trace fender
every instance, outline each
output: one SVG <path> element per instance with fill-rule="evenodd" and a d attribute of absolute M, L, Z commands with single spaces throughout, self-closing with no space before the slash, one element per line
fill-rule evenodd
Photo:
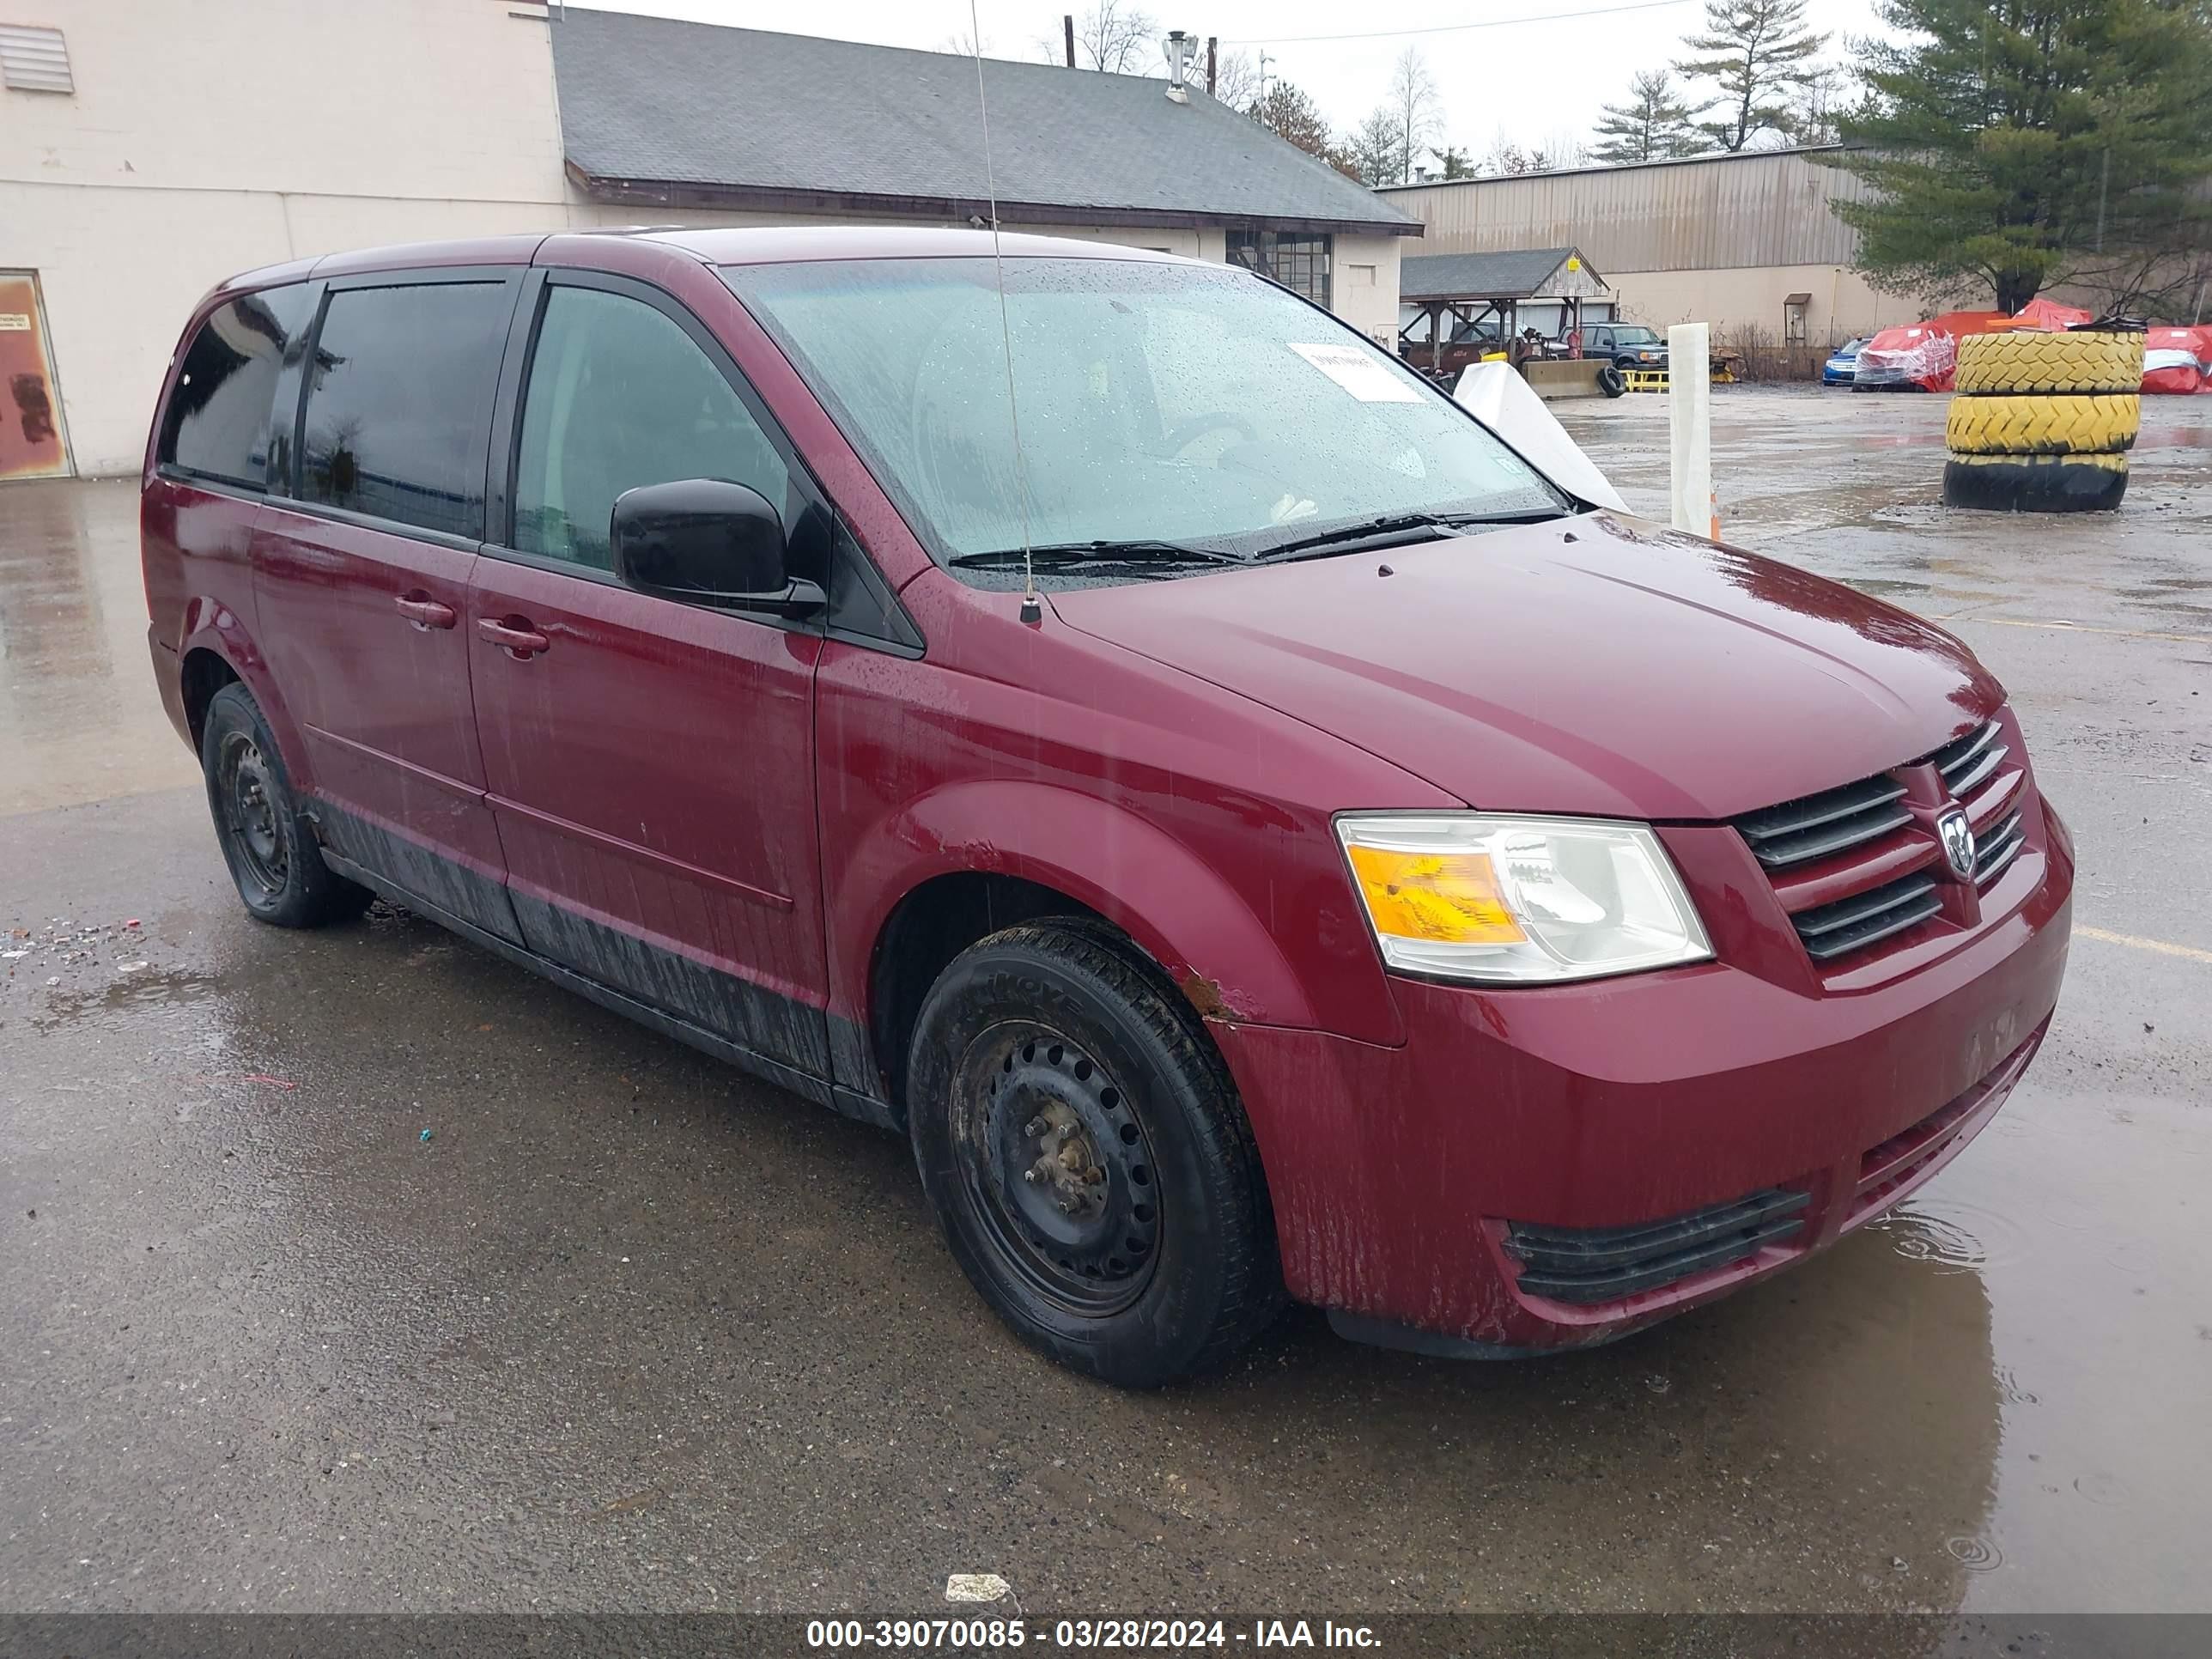
<path fill-rule="evenodd" d="M 283 766 L 295 792 L 303 795 L 313 790 L 313 781 L 308 752 L 265 661 L 243 622 L 234 610 L 219 599 L 197 594 L 187 601 L 179 633 L 179 669 L 194 650 L 210 650 L 226 662 L 253 696 L 277 744 Z"/>
<path fill-rule="evenodd" d="M 896 903 L 924 882 L 945 873 L 982 872 L 1024 878 L 1054 889 L 1091 907 L 1120 927 L 1163 967 L 1207 1020 L 1310 1029 L 1352 1024 L 1372 1040 L 1402 1041 L 1396 1013 L 1378 970 L 1365 998 L 1331 986 L 1333 1018 L 1322 1019 L 1311 990 L 1262 921 L 1222 878 L 1181 842 L 1143 818 L 1096 796 L 1034 781 L 975 780 L 948 785 L 908 802 L 900 812 L 872 827 L 843 861 L 844 877 L 827 882 L 836 997 L 846 1009 L 867 1010 L 872 950 Z"/>

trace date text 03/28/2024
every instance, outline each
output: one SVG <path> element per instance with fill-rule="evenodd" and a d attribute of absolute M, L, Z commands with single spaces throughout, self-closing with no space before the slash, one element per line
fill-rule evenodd
<path fill-rule="evenodd" d="M 1277 1619 L 1255 1620 L 1248 1629 L 1232 1627 L 1221 1620 L 1061 1620 L 1034 1628 L 1019 1618 L 981 1620 L 812 1620 L 807 1625 L 806 1639 L 809 1649 L 949 1649 L 985 1652 L 1025 1647 L 1031 1642 L 1063 1650 L 1182 1650 L 1246 1646 L 1262 1649 L 1321 1648 L 1379 1650 L 1380 1639 L 1368 1626 Z"/>

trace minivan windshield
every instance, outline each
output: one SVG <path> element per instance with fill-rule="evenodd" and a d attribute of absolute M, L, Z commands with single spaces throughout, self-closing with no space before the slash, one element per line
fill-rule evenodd
<path fill-rule="evenodd" d="M 1018 565 L 1024 542 L 1023 489 L 1040 580 L 1123 580 L 1191 574 L 1232 560 L 1322 556 L 1337 546 L 1478 520 L 1555 516 L 1572 508 L 1566 498 L 1430 384 L 1289 292 L 1229 267 L 1084 258 L 1005 260 L 1006 307 L 1024 464 L 1017 473 L 998 289 L 988 257 L 795 263 L 725 268 L 723 279 L 777 340 L 938 559 L 987 586 Z"/>

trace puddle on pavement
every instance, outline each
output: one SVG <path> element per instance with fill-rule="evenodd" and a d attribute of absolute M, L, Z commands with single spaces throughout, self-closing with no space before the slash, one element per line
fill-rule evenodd
<path fill-rule="evenodd" d="M 0 488 L 0 816 L 191 782 L 198 770 L 162 713 L 148 653 L 146 605 L 138 556 L 136 481 L 17 483 Z"/>
<path fill-rule="evenodd" d="M 177 1007 L 201 1001 L 216 994 L 216 981 L 208 975 L 181 970 L 146 970 L 116 974 L 106 985 L 89 988 L 46 988 L 27 1022 L 33 1030 L 44 1034 L 86 1020 L 102 1020 L 137 1012 Z"/>

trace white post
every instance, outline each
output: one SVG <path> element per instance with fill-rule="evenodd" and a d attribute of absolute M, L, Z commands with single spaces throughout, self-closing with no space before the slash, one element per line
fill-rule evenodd
<path fill-rule="evenodd" d="M 1674 529 L 1696 535 L 1717 538 L 1718 522 L 1711 470 L 1709 325 L 1701 322 L 1674 325 L 1668 330 L 1671 453 L 1671 520 Z"/>

